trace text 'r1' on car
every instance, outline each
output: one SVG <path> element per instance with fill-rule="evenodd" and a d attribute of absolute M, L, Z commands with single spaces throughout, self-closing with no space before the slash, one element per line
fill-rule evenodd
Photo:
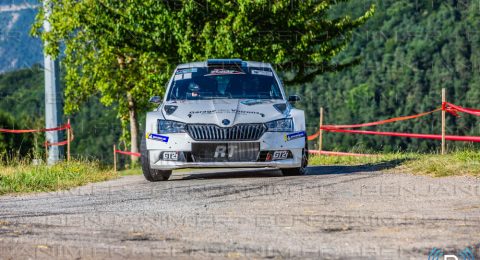
<path fill-rule="evenodd" d="M 299 100 L 298 95 L 287 98 L 281 82 L 270 64 L 258 62 L 244 61 L 237 59 L 212 59 L 205 62 L 197 62 L 179 65 L 175 70 L 169 82 L 165 97 L 152 97 L 150 101 L 158 104 L 158 108 L 147 113 L 145 135 L 142 139 L 141 147 L 142 171 L 148 181 L 166 181 L 174 169 L 199 167 L 204 168 L 212 167 L 227 168 L 241 167 L 248 168 L 273 168 L 280 169 L 284 175 L 303 175 L 308 162 L 307 142 L 304 111 L 293 108 L 291 104 Z"/>

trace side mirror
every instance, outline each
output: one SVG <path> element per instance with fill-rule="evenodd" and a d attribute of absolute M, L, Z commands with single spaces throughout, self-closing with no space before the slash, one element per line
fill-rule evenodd
<path fill-rule="evenodd" d="M 162 98 L 159 96 L 154 96 L 150 98 L 149 101 L 151 103 L 158 104 L 162 103 Z"/>
<path fill-rule="evenodd" d="M 297 95 L 292 95 L 288 97 L 288 102 L 290 102 L 292 104 L 296 103 L 296 102 L 301 100 L 301 98 Z"/>

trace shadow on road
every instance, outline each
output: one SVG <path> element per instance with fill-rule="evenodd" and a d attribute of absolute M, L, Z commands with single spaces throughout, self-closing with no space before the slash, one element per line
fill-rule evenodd
<path fill-rule="evenodd" d="M 198 170 L 192 170 L 192 172 L 179 173 L 172 176 L 176 180 L 210 179 L 246 178 L 280 177 L 283 176 L 280 170 L 272 169 L 241 169 L 237 170 L 233 169 L 203 169 L 198 172 Z M 367 173 L 385 170 L 393 168 L 401 164 L 406 159 L 398 159 L 389 161 L 377 163 L 351 166 L 309 166 L 307 169 L 307 175 L 319 175 L 342 174 Z"/>
<path fill-rule="evenodd" d="M 211 172 L 206 172 L 209 170 L 203 170 L 199 173 L 194 172 L 193 174 L 189 173 L 183 173 L 185 174 L 175 176 L 175 174 L 171 176 L 180 178 L 175 180 L 182 180 L 205 179 L 217 179 L 240 178 L 252 178 L 275 177 L 283 177 L 282 173 L 278 170 L 274 169 L 257 169 L 239 170 L 237 171 L 233 169 L 211 169 Z"/>
<path fill-rule="evenodd" d="M 394 160 L 377 163 L 360 165 L 346 166 L 339 166 L 335 165 L 329 166 L 312 166 L 308 167 L 307 171 L 307 175 L 316 175 L 339 174 L 352 174 L 361 172 L 365 173 L 366 172 L 372 172 L 385 170 L 389 169 L 394 168 L 404 162 L 407 159 L 398 159 Z"/>
<path fill-rule="evenodd" d="M 178 181 L 183 180 L 208 179 L 219 179 L 242 178 L 254 178 L 277 177 L 283 177 L 281 171 L 274 169 L 256 169 L 241 169 L 237 170 L 233 169 L 210 169 L 193 170 L 190 172 L 183 172 L 175 174 L 172 176 L 174 180 Z M 309 166 L 307 169 L 307 175 L 349 174 L 375 172 L 394 168 L 402 163 L 407 159 L 398 159 L 384 162 L 358 165 L 344 166 L 336 165 Z"/>

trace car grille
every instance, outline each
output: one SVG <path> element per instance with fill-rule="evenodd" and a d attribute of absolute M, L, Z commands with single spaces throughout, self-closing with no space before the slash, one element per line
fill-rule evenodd
<path fill-rule="evenodd" d="M 192 143 L 192 150 L 191 154 L 194 162 L 256 162 L 258 159 L 260 151 L 260 142 L 239 142 L 237 143 Z"/>
<path fill-rule="evenodd" d="M 258 140 L 264 134 L 266 130 L 266 126 L 263 124 L 240 124 L 230 127 L 220 127 L 216 125 L 208 124 L 188 124 L 187 127 L 187 131 L 191 137 L 195 140 L 200 141 L 241 141 Z"/>

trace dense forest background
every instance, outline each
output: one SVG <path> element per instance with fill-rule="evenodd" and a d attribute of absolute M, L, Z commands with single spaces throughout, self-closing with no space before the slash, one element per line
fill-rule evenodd
<path fill-rule="evenodd" d="M 360 58 L 361 62 L 356 66 L 339 72 L 326 74 L 316 78 L 313 83 L 289 88 L 289 93 L 300 93 L 306 99 L 298 106 L 305 109 L 308 116 L 308 124 L 311 134 L 318 127 L 319 107 L 323 106 L 325 110 L 325 124 L 347 124 L 367 122 L 432 110 L 441 106 L 441 88 L 447 88 L 447 101 L 463 106 L 476 108 L 480 107 L 480 7 L 478 1 L 402 1 L 378 1 L 376 13 L 368 23 L 355 33 L 351 45 L 336 58 L 340 61 Z M 370 151 L 418 151 L 427 152 L 438 151 L 439 142 L 403 138 L 326 133 L 324 143 L 326 149 Z M 387 131 L 391 131 L 440 134 L 440 112 L 430 116 L 410 121 L 369 128 Z M 448 134 L 465 135 L 480 135 L 479 119 L 466 114 L 456 118 L 447 114 Z M 351 8 L 353 13 L 360 12 L 370 1 L 356 1 L 340 8 Z M 474 145 L 449 142 L 450 148 Z"/>
<path fill-rule="evenodd" d="M 0 128 L 15 129 L 27 129 L 44 128 L 44 72 L 40 66 L 36 65 L 29 69 L 23 69 L 12 72 L 5 73 L 0 76 Z M 92 97 L 79 113 L 71 116 L 74 138 L 72 145 L 72 153 L 76 158 L 97 159 L 106 162 L 112 162 L 112 145 L 118 141 L 121 134 L 121 127 L 115 110 L 103 106 L 96 97 Z M 36 158 L 44 156 L 44 147 L 45 137 L 43 133 L 27 134 L 2 134 L 0 136 L 0 155 L 7 152 L 9 156 L 20 154 L 34 153 Z"/>
<path fill-rule="evenodd" d="M 337 6 L 338 10 L 348 10 L 353 14 L 360 13 L 373 2 L 377 5 L 376 14 L 362 28 L 355 32 L 350 46 L 336 58 L 339 62 L 359 59 L 358 65 L 341 71 L 320 76 L 310 83 L 296 86 L 287 86 L 287 92 L 300 94 L 304 99 L 296 106 L 306 110 L 309 134 L 314 133 L 318 126 L 319 106 L 325 107 L 325 124 L 344 124 L 368 122 L 403 115 L 408 115 L 435 109 L 441 105 L 441 88 L 447 88 L 447 101 L 466 107 L 480 108 L 480 48 L 480 4 L 475 1 L 354 1 Z M 43 72 L 39 65 L 30 68 L 7 72 L 0 75 L 0 128 L 39 128 L 44 125 Z M 118 141 L 121 134 L 120 124 L 113 109 L 102 106 L 96 97 L 92 97 L 79 113 L 72 115 L 75 138 L 72 148 L 73 154 L 79 157 L 97 158 L 106 162 L 111 160 L 111 146 Z M 439 142 L 415 139 L 326 133 L 324 140 L 324 148 L 329 150 L 382 151 L 414 151 L 427 152 L 438 151 Z M 0 153 L 26 153 L 33 150 L 42 157 L 44 138 L 43 134 L 26 134 L 20 135 L 0 134 Z M 380 130 L 422 133 L 440 133 L 440 112 L 420 119 L 371 128 Z M 467 135 L 480 135 L 479 120 L 467 114 L 458 118 L 448 115 L 448 134 Z M 449 142 L 449 147 L 479 147 L 475 145 Z M 284 32 L 291 37 L 295 37 L 294 33 Z M 310 147 L 315 147 L 315 142 L 311 142 Z"/>

